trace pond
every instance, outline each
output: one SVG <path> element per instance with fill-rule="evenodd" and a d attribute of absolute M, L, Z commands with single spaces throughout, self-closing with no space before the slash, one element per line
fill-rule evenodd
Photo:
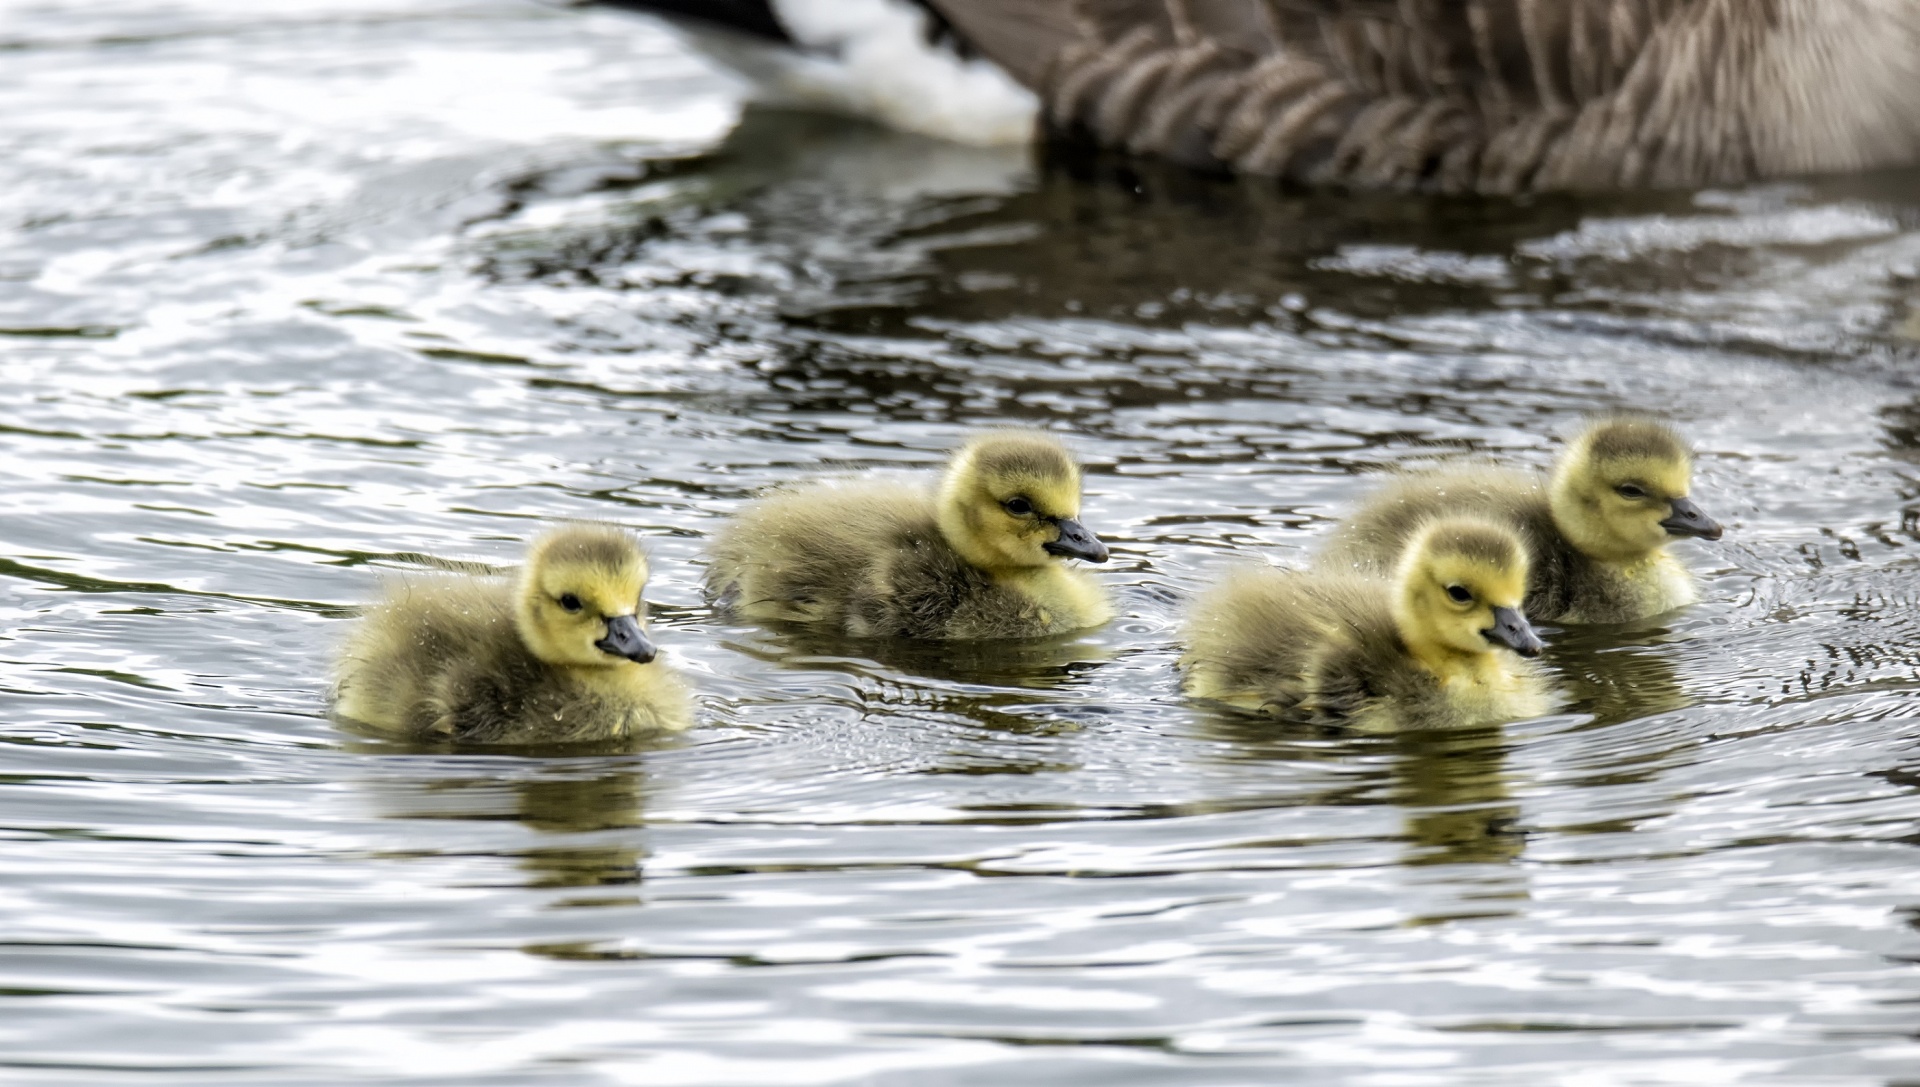
<path fill-rule="evenodd" d="M 17 1083 L 1473 1085 L 1916 1083 L 1920 1039 L 1920 174 L 1617 198 L 1468 199 L 1292 193 L 1077 152 L 970 148 L 759 107 L 651 22 L 506 0 L 93 3 L 11 0 L 0 17 L 0 452 L 7 482 L 0 532 L 0 1068 Z M 1667 413 L 1699 447 L 1695 495 L 1728 535 L 1676 548 L 1702 576 L 1702 603 L 1631 627 L 1544 631 L 1565 711 L 1496 729 L 1375 735 L 1278 727 L 1185 702 L 1173 671 L 1180 609 L 1234 561 L 1301 562 L 1381 468 L 1461 451 L 1543 465 L 1585 414 L 1623 407 Z M 1058 430 L 1089 465 L 1084 521 L 1110 543 L 1118 622 L 1060 645 L 950 652 L 806 642 L 715 616 L 700 598 L 702 543 L 757 490 L 837 467 L 931 467 L 971 429 L 1006 422 Z M 509 564 L 543 521 L 614 519 L 650 540 L 657 642 L 698 687 L 700 724 L 685 735 L 617 750 L 424 750 L 362 740 L 327 720 L 328 667 L 355 605 L 422 554 Z"/>

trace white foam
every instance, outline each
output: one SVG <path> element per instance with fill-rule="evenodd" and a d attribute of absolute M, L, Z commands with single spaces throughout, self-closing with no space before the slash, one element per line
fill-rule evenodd
<path fill-rule="evenodd" d="M 701 34 L 691 36 L 695 44 L 715 60 L 749 78 L 760 100 L 853 114 L 905 130 L 969 144 L 996 145 L 1023 143 L 1032 138 L 1037 107 L 1036 97 L 1001 70 L 983 61 L 967 61 L 926 41 L 924 12 L 904 0 L 773 0 L 777 14 L 805 52 L 772 51 L 744 41 Z"/>

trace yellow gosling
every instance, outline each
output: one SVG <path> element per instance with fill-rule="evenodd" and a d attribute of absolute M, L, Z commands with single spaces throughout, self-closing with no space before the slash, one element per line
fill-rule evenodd
<path fill-rule="evenodd" d="M 581 524 L 556 529 L 534 540 L 516 577 L 448 573 L 396 579 L 361 619 L 338 662 L 334 712 L 397 739 L 475 743 L 543 743 L 614 739 L 651 731 L 684 729 L 693 720 L 688 692 L 679 678 L 661 661 L 647 633 L 643 591 L 648 575 L 647 560 L 633 534 L 613 526 Z"/>
<path fill-rule="evenodd" d="M 936 487 L 867 475 L 819 482 L 763 497 L 730 521 L 713 544 L 707 586 L 716 603 L 745 618 L 815 624 L 854 636 L 962 640 L 1022 638 L 1057 634 L 1100 625 L 1112 617 L 1112 607 L 1098 583 L 1068 560 L 1107 561 L 1108 549 L 1080 523 L 1081 469 L 1058 440 L 1037 431 L 994 431 L 971 439 L 953 455 Z"/>
<path fill-rule="evenodd" d="M 1372 729 L 1484 725 L 1538 715 L 1552 708 L 1552 698 L 1537 669 L 1519 657 L 1536 657 L 1543 647 L 1521 611 L 1528 574 L 1527 549 L 1516 533 L 1492 521 L 1452 517 L 1420 525 L 1390 578 L 1255 568 L 1236 571 L 1200 598 L 1188 619 L 1183 667 L 1187 694 L 1272 714 Z"/>
<path fill-rule="evenodd" d="M 1613 415 L 1591 421 L 1566 447 L 1549 475 L 1485 466 L 1453 467 L 1405 474 L 1382 487 L 1333 535 L 1315 563 L 1322 569 L 1380 573 L 1392 567 L 1417 528 L 1435 516 L 1459 514 L 1494 519 L 1519 531 L 1533 557 L 1525 611 L 1534 621 L 1566 623 L 1624 622 L 1657 614 L 1697 601 L 1699 592 L 1692 573 L 1666 549 L 1676 537 L 1721 538 L 1722 528 L 1691 499 L 1692 456 L 1688 446 L 1671 426 L 1642 415 Z"/>

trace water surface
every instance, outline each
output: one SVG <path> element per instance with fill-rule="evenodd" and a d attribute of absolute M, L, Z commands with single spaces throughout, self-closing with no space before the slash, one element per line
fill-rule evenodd
<path fill-rule="evenodd" d="M 0 456 L 8 482 L 0 530 L 0 1077 L 24 1083 L 1248 1084 L 1912 1084 L 1920 1063 L 1920 565 L 1920 176 L 1894 175 L 1603 200 L 1475 200 L 1297 194 L 1079 155 L 964 149 L 830 120 L 743 109 L 738 91 L 650 23 L 500 0 L 94 3 L 7 1 L 0 25 Z M 1541 464 L 1585 412 L 1624 407 L 1665 410 L 1699 443 L 1698 499 L 1730 527 L 1722 544 L 1680 547 L 1704 578 L 1703 604 L 1641 625 L 1553 634 L 1566 712 L 1493 730 L 1380 737 L 1280 729 L 1183 703 L 1171 668 L 1180 605 L 1229 562 L 1300 560 L 1378 468 L 1463 451 Z M 1090 467 L 1085 520 L 1111 542 L 1122 619 L 1098 634 L 1014 653 L 875 652 L 720 621 L 699 599 L 701 542 L 754 490 L 834 466 L 930 467 L 970 428 L 1009 421 L 1067 433 Z M 653 540 L 658 639 L 701 689 L 698 729 L 636 750 L 496 753 L 412 750 L 355 739 L 325 719 L 326 667 L 353 605 L 415 552 L 506 563 L 544 519 L 617 519 Z"/>

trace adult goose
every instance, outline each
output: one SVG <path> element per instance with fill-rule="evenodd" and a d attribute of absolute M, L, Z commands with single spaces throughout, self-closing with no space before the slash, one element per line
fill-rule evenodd
<path fill-rule="evenodd" d="M 934 37 L 989 59 L 1031 93 L 1032 106 L 1050 133 L 1088 135 L 1100 144 L 1213 169 L 1350 187 L 1496 193 L 1696 186 L 1914 164 L 1920 152 L 1920 0 L 609 0 L 621 6 L 705 19 L 769 40 L 860 61 L 894 85 L 864 92 L 866 111 L 905 127 L 981 141 L 1032 128 L 1008 122 L 1009 97 L 976 85 L 967 97 L 995 115 L 990 124 L 940 98 L 959 62 L 911 57 L 897 45 L 899 18 L 912 5 L 933 16 Z M 872 44 L 883 23 L 892 45 Z"/>

